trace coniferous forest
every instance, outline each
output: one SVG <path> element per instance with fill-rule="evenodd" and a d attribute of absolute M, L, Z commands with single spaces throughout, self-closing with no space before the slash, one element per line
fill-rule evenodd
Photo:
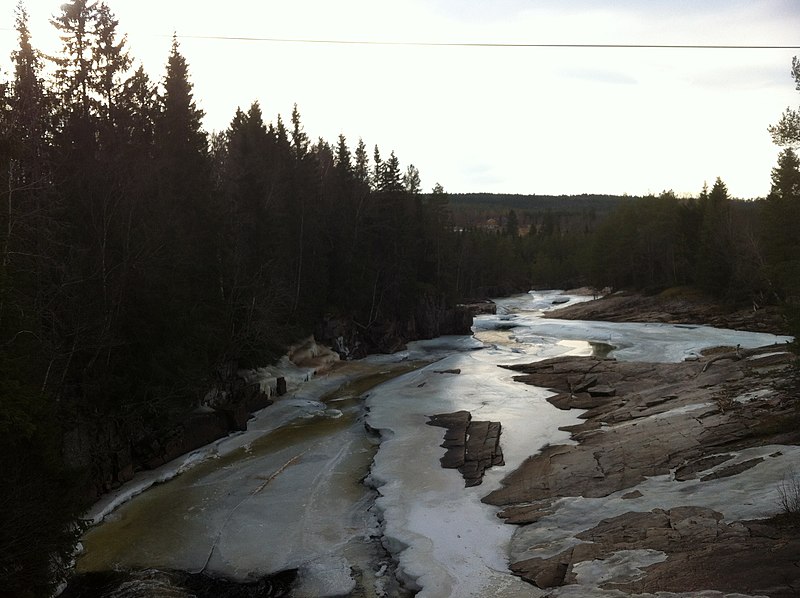
<path fill-rule="evenodd" d="M 257 101 L 235 112 L 226 131 L 207 134 L 193 92 L 190 68 L 175 38 L 161 80 L 151 80 L 130 54 L 119 23 L 104 2 L 69 0 L 52 20 L 64 44 L 58 56 L 44 57 L 34 46 L 22 4 L 15 15 L 19 43 L 0 89 L 0 551 L 0 595 L 45 596 L 63 577 L 79 531 L 78 515 L 96 495 L 94 461 L 77 457 L 115 449 L 91 446 L 74 430 L 100 423 L 134 446 L 166 431 L 220 381 L 221 373 L 265 364 L 282 355 L 289 344 L 338 319 L 360 332 L 367 350 L 391 349 L 380 344 L 390 330 L 401 340 L 449 331 L 428 322 L 462 301 L 539 287 L 595 286 L 656 291 L 676 286 L 693 286 L 730 303 L 798 305 L 800 297 L 800 164 L 792 148 L 783 149 L 772 175 L 772 191 L 766 200 L 746 202 L 732 199 L 721 179 L 694 198 L 678 198 L 669 191 L 654 197 L 536 203 L 520 198 L 466 210 L 439 185 L 423 194 L 418 169 L 359 141 L 311 139 L 295 105 L 290 122 L 266 119 Z M 790 114 L 772 129 L 777 142 L 792 146 L 798 136 Z M 800 89 L 800 68 L 792 71 Z"/>

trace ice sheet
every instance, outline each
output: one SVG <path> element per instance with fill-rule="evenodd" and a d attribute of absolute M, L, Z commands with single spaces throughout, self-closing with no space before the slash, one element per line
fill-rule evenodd
<path fill-rule="evenodd" d="M 500 582 L 492 573 L 501 573 L 506 595 L 532 596 L 536 594 L 530 585 L 507 577 L 507 548 L 514 530 L 496 517 L 496 508 L 480 503 L 480 498 L 499 485 L 500 479 L 547 443 L 568 443 L 569 435 L 557 428 L 578 422 L 576 414 L 553 409 L 544 399 L 551 393 L 513 382 L 513 372 L 498 368 L 511 354 L 503 352 L 480 351 L 453 355 L 428 367 L 378 387 L 368 397 L 369 425 L 382 431 L 384 437 L 372 468 L 372 476 L 382 496 L 377 502 L 385 521 L 385 535 L 396 549 L 407 548 L 398 553 L 404 575 L 422 590 L 419 596 L 469 596 L 492 595 L 499 590 Z M 429 415 L 468 409 L 476 419 L 502 422 L 501 440 L 506 466 L 488 470 L 481 486 L 466 489 L 459 471 L 442 469 L 439 460 L 442 454 L 443 429 L 425 425 Z M 587 346 L 553 348 L 550 353 L 588 350 Z M 442 374 L 437 371 L 461 369 L 461 374 Z"/>
<path fill-rule="evenodd" d="M 739 344 L 744 347 L 787 341 L 787 337 L 665 325 L 562 321 L 541 317 L 566 297 L 560 292 L 525 294 L 497 301 L 499 314 L 475 318 L 475 336 L 455 336 L 410 343 L 405 351 L 390 356 L 372 356 L 332 374 L 311 378 L 311 371 L 284 363 L 285 369 L 262 369 L 251 374 L 269 388 L 280 373 L 287 378 L 291 392 L 248 423 L 248 431 L 222 440 L 136 479 L 105 499 L 88 514 L 96 522 L 141 490 L 190 469 L 188 474 L 148 492 L 104 524 L 108 541 L 98 558 L 109 566 L 166 566 L 195 570 L 205 567 L 239 577 L 300 566 L 302 582 L 297 591 L 306 595 L 346 593 L 353 583 L 347 571 L 356 538 L 378 534 L 368 491 L 358 484 L 360 461 L 373 455 L 361 424 L 345 401 L 325 405 L 318 400 L 360 370 L 379 372 L 418 359 L 441 361 L 399 377 L 372 390 L 367 399 L 369 425 L 380 431 L 382 442 L 371 467 L 370 480 L 381 492 L 377 502 L 383 521 L 383 541 L 399 561 L 399 574 L 424 597 L 497 596 L 504 597 L 539 596 L 543 593 L 508 573 L 508 554 L 531 546 L 526 534 L 535 534 L 539 554 L 549 554 L 577 541 L 573 535 L 599 512 L 606 516 L 680 503 L 684 492 L 699 492 L 731 516 L 761 517 L 778 496 L 772 481 L 800 452 L 782 446 L 783 456 L 773 456 L 770 447 L 740 453 L 739 460 L 766 455 L 764 462 L 741 475 L 705 483 L 690 480 L 678 488 L 667 476 L 649 479 L 638 487 L 643 496 L 629 501 L 615 495 L 601 499 L 567 499 L 551 519 L 512 538 L 515 527 L 501 523 L 494 508 L 479 502 L 510 472 L 548 443 L 570 443 L 569 435 L 557 428 L 577 423 L 579 411 L 559 411 L 546 402 L 547 391 L 513 382 L 513 373 L 497 365 L 538 360 L 565 354 L 589 355 L 592 342 L 613 345 L 618 359 L 677 361 L 708 346 Z M 428 415 L 468 409 L 475 419 L 501 421 L 505 466 L 487 470 L 482 486 L 465 488 L 459 471 L 441 469 L 443 429 L 425 425 Z"/>
<path fill-rule="evenodd" d="M 376 388 L 368 398 L 370 426 L 381 430 L 384 436 L 371 471 L 382 495 L 377 504 L 383 512 L 387 542 L 398 555 L 401 571 L 409 583 L 421 589 L 420 596 L 433 597 L 494 595 L 497 578 L 491 574 L 506 568 L 508 546 L 523 546 L 523 542 L 510 543 L 514 528 L 500 523 L 493 510 L 479 500 L 499 485 L 499 480 L 548 443 L 570 443 L 569 436 L 557 428 L 576 423 L 579 411 L 561 412 L 546 402 L 546 391 L 512 382 L 512 374 L 496 365 L 539 360 L 565 354 L 590 354 L 592 342 L 614 346 L 612 356 L 622 360 L 676 362 L 707 347 L 725 345 L 751 347 L 790 341 L 789 337 L 717 329 L 704 326 L 691 327 L 656 324 L 627 324 L 549 319 L 542 316 L 564 295 L 557 293 L 531 293 L 497 301 L 499 314 L 476 317 L 473 329 L 485 348 L 449 356 L 439 363 Z M 488 470 L 481 487 L 465 488 L 457 470 L 443 470 L 440 465 L 442 430 L 424 425 L 429 415 L 469 409 L 474 418 L 502 422 L 501 443 L 507 465 Z M 576 541 L 572 533 L 580 521 L 593 521 L 581 507 L 590 503 L 576 498 L 542 537 L 543 552 L 555 554 Z M 731 501 L 740 500 L 738 513 L 763 512 L 763 507 L 748 509 L 742 497 L 751 489 L 757 505 L 769 504 L 773 497 L 755 483 L 731 489 Z M 679 492 L 666 481 L 653 480 L 639 489 L 655 503 L 661 492 Z M 606 503 L 591 502 L 590 510 L 602 509 L 612 517 L 616 509 L 634 509 L 633 502 L 616 497 Z M 520 585 L 508 590 L 523 595 L 538 595 Z M 441 375 L 436 370 L 459 369 L 460 375 Z M 542 525 L 537 525 L 530 533 L 542 534 Z"/>

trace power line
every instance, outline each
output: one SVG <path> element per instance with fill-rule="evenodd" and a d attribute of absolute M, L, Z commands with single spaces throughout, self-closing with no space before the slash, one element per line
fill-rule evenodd
<path fill-rule="evenodd" d="M 749 45 L 727 44 L 628 44 L 620 43 L 610 44 L 588 43 L 517 43 L 495 42 L 428 42 L 361 40 L 333 39 L 292 38 L 204 35 L 178 35 L 178 39 L 188 39 L 279 43 L 304 44 L 353 45 L 380 46 L 445 47 L 541 48 L 616 49 L 737 49 L 760 50 L 800 50 L 800 45 Z"/>
<path fill-rule="evenodd" d="M 767 44 L 763 45 L 743 44 L 661 44 L 639 43 L 539 43 L 479 42 L 425 42 L 333 39 L 294 38 L 213 35 L 177 35 L 178 39 L 257 42 L 296 44 L 385 46 L 430 47 L 465 47 L 511 48 L 598 49 L 715 49 L 732 50 L 736 49 L 749 50 L 800 50 L 800 45 Z M 0 31 L 12 32 L 16 29 L 1 27 Z M 173 37 L 161 34 L 154 37 Z"/>

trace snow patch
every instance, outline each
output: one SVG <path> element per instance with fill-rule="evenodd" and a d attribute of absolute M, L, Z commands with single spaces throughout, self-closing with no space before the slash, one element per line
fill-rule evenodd
<path fill-rule="evenodd" d="M 646 549 L 641 550 L 625 550 L 615 552 L 607 558 L 581 562 L 573 565 L 572 570 L 576 577 L 576 583 L 580 585 L 598 586 L 607 583 L 628 583 L 640 579 L 645 575 L 644 568 L 667 560 L 667 556 L 664 552 Z"/>

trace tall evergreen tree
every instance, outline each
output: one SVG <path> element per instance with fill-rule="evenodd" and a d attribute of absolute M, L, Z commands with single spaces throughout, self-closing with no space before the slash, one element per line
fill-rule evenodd
<path fill-rule="evenodd" d="M 797 278 L 800 274 L 800 243 L 797 232 L 800 227 L 800 161 L 792 148 L 786 148 L 780 152 L 777 165 L 772 171 L 772 183 L 771 190 L 764 205 L 762 242 L 770 272 L 770 278 L 778 294 L 785 298 L 787 294 L 800 296 L 800 283 Z"/>
<path fill-rule="evenodd" d="M 408 193 L 413 194 L 419 194 L 421 190 L 421 181 L 419 171 L 412 163 L 407 168 L 405 173 L 403 176 L 403 186 Z"/>
<path fill-rule="evenodd" d="M 800 199 L 800 161 L 795 151 L 791 148 L 786 148 L 779 153 L 777 166 L 772 170 L 771 177 L 771 187 L 769 199 L 785 200 Z"/>
<path fill-rule="evenodd" d="M 72 0 L 61 6 L 61 13 L 50 21 L 58 31 L 62 42 L 62 53 L 56 60 L 57 67 L 56 80 L 60 93 L 62 105 L 70 111 L 72 116 L 85 123 L 94 112 L 95 98 L 92 97 L 94 71 L 92 67 L 93 49 L 97 43 L 96 29 L 97 3 L 89 0 Z"/>
<path fill-rule="evenodd" d="M 717 296 L 724 295 L 729 289 L 733 266 L 730 203 L 727 187 L 718 176 L 707 198 L 701 208 L 703 212 L 697 261 L 697 280 L 700 287 Z"/>
<path fill-rule="evenodd" d="M 378 145 L 376 143 L 373 153 L 373 170 L 371 174 L 371 189 L 376 191 L 380 189 L 383 178 L 383 172 L 384 166 Z"/>
<path fill-rule="evenodd" d="M 32 47 L 28 21 L 28 14 L 21 1 L 16 7 L 16 28 L 19 44 L 17 49 L 12 52 L 11 58 L 14 65 L 13 85 L 10 98 L 12 137 L 18 149 L 23 151 L 28 159 L 41 160 L 45 143 L 45 128 L 50 116 L 41 75 L 42 65 L 38 52 Z"/>
<path fill-rule="evenodd" d="M 354 155 L 355 160 L 354 167 L 354 175 L 359 182 L 365 185 L 369 185 L 369 158 L 367 153 L 366 146 L 362 139 L 360 137 Z"/>
<path fill-rule="evenodd" d="M 157 143 L 161 151 L 161 157 L 168 160 L 174 166 L 196 169 L 204 162 L 208 151 L 206 134 L 202 128 L 203 111 L 197 107 L 193 94 L 193 85 L 190 81 L 187 61 L 180 51 L 180 46 L 174 34 L 166 69 L 166 73 L 163 84 L 164 90 L 161 99 L 161 109 L 156 122 Z M 186 177 L 179 177 L 177 182 L 182 185 L 186 183 Z"/>
<path fill-rule="evenodd" d="M 340 177 L 344 180 L 350 179 L 353 175 L 353 167 L 351 154 L 344 135 L 339 134 L 336 150 L 335 164 Z"/>
<path fill-rule="evenodd" d="M 379 176 L 378 189 L 379 192 L 400 192 L 404 190 L 402 178 L 398 159 L 393 150 L 389 158 L 382 165 Z"/>
<path fill-rule="evenodd" d="M 309 140 L 307 135 L 303 129 L 301 122 L 300 114 L 296 103 L 291 114 L 292 126 L 292 145 L 295 157 L 298 160 L 305 158 L 309 150 Z"/>
<path fill-rule="evenodd" d="M 94 86 L 99 97 L 99 110 L 101 116 L 110 128 L 114 128 L 119 119 L 120 103 L 128 77 L 132 61 L 126 49 L 126 36 L 120 37 L 118 31 L 119 23 L 106 3 L 102 2 L 96 10 L 96 39 L 92 49 L 92 55 L 94 74 Z"/>

